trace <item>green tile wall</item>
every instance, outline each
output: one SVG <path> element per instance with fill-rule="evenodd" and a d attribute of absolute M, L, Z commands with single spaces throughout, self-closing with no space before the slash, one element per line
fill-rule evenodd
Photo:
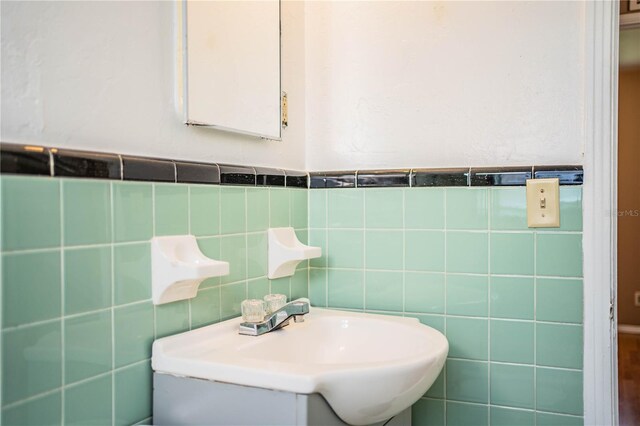
<path fill-rule="evenodd" d="M 436 188 L 316 189 L 309 191 L 309 243 L 323 247 L 323 258 L 311 261 L 309 271 L 309 294 L 313 305 L 413 316 L 446 334 L 450 344 L 449 358 L 444 371 L 429 391 L 412 409 L 414 425 L 503 425 L 582 424 L 583 289 L 582 284 L 582 187 L 560 187 L 561 209 L 561 228 L 532 230 L 526 226 L 525 188 Z"/>
<path fill-rule="evenodd" d="M 303 189 L 230 187 L 51 178 L 1 175 L 1 185 L 1 326 L 2 424 L 101 424 L 126 425 L 149 420 L 151 413 L 151 346 L 153 339 L 210 324 L 238 315 L 241 300 L 247 297 L 260 297 L 272 291 L 284 292 L 290 297 L 307 297 L 308 267 L 304 262 L 293 277 L 271 281 L 266 278 L 266 229 L 270 226 L 294 226 L 302 240 L 307 240 L 307 191 Z M 209 256 L 231 261 L 231 277 L 209 279 L 202 284 L 195 299 L 154 307 L 151 302 L 151 265 L 149 240 L 153 235 L 195 234 L 202 251 Z M 357 288 L 345 292 L 359 294 Z"/>

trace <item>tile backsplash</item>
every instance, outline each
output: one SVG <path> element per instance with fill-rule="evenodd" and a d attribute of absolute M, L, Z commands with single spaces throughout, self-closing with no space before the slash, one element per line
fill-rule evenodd
<path fill-rule="evenodd" d="M 561 228 L 532 230 L 526 226 L 525 188 L 519 187 L 334 188 L 316 189 L 185 184 L 1 175 L 1 324 L 2 424 L 132 424 L 151 421 L 151 344 L 154 339 L 237 316 L 241 299 L 285 292 L 291 298 L 310 296 L 313 305 L 415 317 L 446 334 L 451 348 L 446 368 L 431 389 L 413 407 L 413 425 L 582 425 L 583 288 L 582 283 L 582 186 L 561 186 Z M 194 234 L 205 255 L 230 262 L 230 275 L 205 281 L 194 299 L 154 307 L 151 303 L 150 239 L 155 235 Z M 301 264 L 293 278 L 267 280 L 267 227 L 294 226 L 301 241 L 324 248 L 322 257 Z"/>
<path fill-rule="evenodd" d="M 525 187 L 453 188 L 313 189 L 309 191 L 309 243 L 323 247 L 323 258 L 310 260 L 309 293 L 313 305 L 410 316 L 445 333 L 450 343 L 449 357 L 445 369 L 431 389 L 413 408 L 413 425 L 577 425 L 583 423 L 582 390 L 583 323 L 582 250 L 582 187 L 564 186 L 560 188 L 561 210 L 561 228 L 529 229 L 526 223 Z"/>
<path fill-rule="evenodd" d="M 131 424 L 149 421 L 151 414 L 151 344 L 154 339 L 237 316 L 241 300 L 274 292 L 283 293 L 293 298 L 307 296 L 307 270 L 304 262 L 292 278 L 267 280 L 267 246 L 266 229 L 271 226 L 293 226 L 301 237 L 307 236 L 307 191 L 303 189 L 135 182 L 1 175 L 2 299 L 2 424 Z M 154 307 L 151 302 L 151 266 L 149 241 L 154 235 L 195 234 L 202 251 L 210 257 L 230 262 L 230 276 L 204 281 L 194 299 Z"/>

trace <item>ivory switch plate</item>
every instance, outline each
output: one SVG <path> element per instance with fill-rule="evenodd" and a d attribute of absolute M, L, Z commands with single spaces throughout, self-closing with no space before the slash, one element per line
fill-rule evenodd
<path fill-rule="evenodd" d="M 528 227 L 560 227 L 559 196 L 559 179 L 554 178 L 552 179 L 529 179 L 526 183 L 527 209 L 527 213 Z"/>

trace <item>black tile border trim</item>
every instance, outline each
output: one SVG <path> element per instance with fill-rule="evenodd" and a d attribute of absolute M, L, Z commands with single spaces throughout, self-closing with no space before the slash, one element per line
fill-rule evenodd
<path fill-rule="evenodd" d="M 116 180 L 254 186 L 270 186 L 319 189 L 324 188 L 440 187 L 517 186 L 525 185 L 527 179 L 558 178 L 561 185 L 582 185 L 584 180 L 583 166 L 575 165 L 422 169 L 406 169 L 305 172 L 262 167 L 149 158 L 125 155 L 17 144 L 0 143 L 0 174 L 20 174 L 59 177 L 94 178 Z"/>
<path fill-rule="evenodd" d="M 139 181 L 223 185 L 268 186 L 308 188 L 308 173 L 298 171 L 215 163 L 196 162 L 142 157 L 126 155 L 47 147 L 22 144 L 0 143 L 0 174 L 17 174 L 59 177 L 93 178 L 128 181 Z"/>

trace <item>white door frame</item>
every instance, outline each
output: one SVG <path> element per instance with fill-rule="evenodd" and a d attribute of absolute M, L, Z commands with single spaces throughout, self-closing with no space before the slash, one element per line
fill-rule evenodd
<path fill-rule="evenodd" d="M 583 205 L 584 231 L 583 237 L 584 265 L 584 417 L 586 425 L 616 425 L 618 421 L 617 366 L 617 351 L 615 325 L 615 301 L 617 274 L 616 266 L 617 236 L 617 119 L 619 1 L 586 1 L 585 6 L 586 61 L 585 90 L 585 141 L 584 164 L 585 175 Z"/>

